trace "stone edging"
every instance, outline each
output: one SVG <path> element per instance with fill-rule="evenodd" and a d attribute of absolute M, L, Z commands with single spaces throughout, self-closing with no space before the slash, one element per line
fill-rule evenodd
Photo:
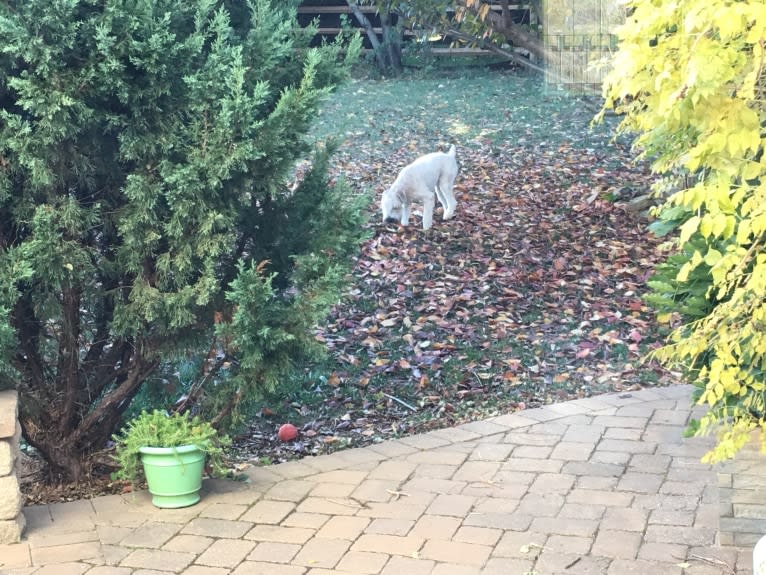
<path fill-rule="evenodd" d="M 18 475 L 20 460 L 20 445 L 21 429 L 17 420 L 18 410 L 18 397 L 16 391 L 2 391 L 0 395 L 0 544 L 5 544 L 19 542 L 25 526 L 25 519 L 22 513 L 23 500 L 19 486 Z"/>

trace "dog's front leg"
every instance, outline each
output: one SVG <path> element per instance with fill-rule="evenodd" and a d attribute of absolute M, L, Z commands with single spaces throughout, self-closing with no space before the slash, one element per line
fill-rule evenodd
<path fill-rule="evenodd" d="M 406 202 L 402 204 L 401 211 L 401 224 L 406 227 L 409 223 L 409 221 L 411 210 L 411 205 Z"/>

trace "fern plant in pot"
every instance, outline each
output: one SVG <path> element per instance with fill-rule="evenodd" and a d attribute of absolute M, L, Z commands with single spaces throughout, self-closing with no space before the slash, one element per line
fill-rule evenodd
<path fill-rule="evenodd" d="M 115 457 L 120 467 L 114 477 L 136 482 L 145 476 L 154 506 L 165 508 L 176 508 L 189 506 L 199 502 L 202 478 L 206 460 L 213 475 L 223 475 L 226 471 L 223 460 L 224 448 L 232 443 L 228 437 L 219 433 L 207 422 L 176 413 L 171 415 L 159 410 L 149 412 L 143 411 L 140 416 L 130 421 L 120 433 L 114 436 L 116 447 Z"/>

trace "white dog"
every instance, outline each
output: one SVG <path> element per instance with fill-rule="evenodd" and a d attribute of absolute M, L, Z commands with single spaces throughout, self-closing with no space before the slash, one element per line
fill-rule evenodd
<path fill-rule="evenodd" d="M 384 192 L 381 201 L 381 209 L 384 222 L 400 222 L 404 226 L 408 225 L 412 203 L 417 200 L 423 202 L 423 230 L 431 228 L 436 197 L 444 209 L 443 220 L 449 219 L 455 214 L 456 202 L 452 189 L 458 171 L 455 146 L 453 144 L 447 153 L 437 152 L 421 156 L 402 170 L 390 188 Z"/>

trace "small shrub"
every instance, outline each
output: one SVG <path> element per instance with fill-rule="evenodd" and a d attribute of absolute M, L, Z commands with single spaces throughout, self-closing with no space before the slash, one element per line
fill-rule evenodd
<path fill-rule="evenodd" d="M 206 454 L 208 465 L 214 475 L 224 475 L 226 471 L 223 458 L 225 447 L 231 444 L 230 438 L 219 433 L 210 423 L 201 421 L 199 417 L 190 418 L 178 413 L 171 415 L 159 410 L 149 412 L 143 411 L 140 416 L 130 421 L 120 434 L 115 435 L 116 449 L 115 458 L 121 469 L 115 473 L 115 478 L 137 482 L 143 475 L 140 453 L 141 447 L 179 447 L 185 445 L 194 445 Z"/>

